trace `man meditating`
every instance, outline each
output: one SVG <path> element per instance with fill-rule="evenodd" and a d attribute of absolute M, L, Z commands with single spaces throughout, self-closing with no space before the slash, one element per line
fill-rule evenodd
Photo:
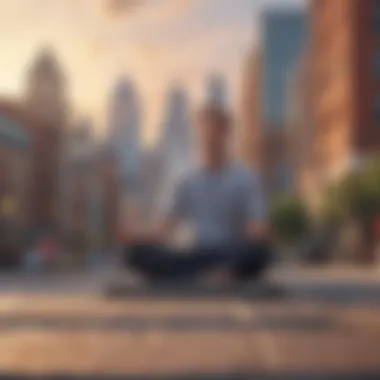
<path fill-rule="evenodd" d="M 149 280 L 159 280 L 193 278 L 203 276 L 215 278 L 220 277 L 236 280 L 255 279 L 268 267 L 271 259 L 271 253 L 268 247 L 268 228 L 266 216 L 266 205 L 259 178 L 246 168 L 231 161 L 229 149 L 231 122 L 229 115 L 221 108 L 208 104 L 197 112 L 196 134 L 200 156 L 200 165 L 188 173 L 184 173 L 177 186 L 161 221 L 154 231 L 139 230 L 136 226 L 130 225 L 124 229 L 125 253 L 125 265 Z M 188 252 L 178 254 L 164 244 L 181 223 L 186 223 L 194 230 L 195 238 L 194 246 L 189 248 Z"/>

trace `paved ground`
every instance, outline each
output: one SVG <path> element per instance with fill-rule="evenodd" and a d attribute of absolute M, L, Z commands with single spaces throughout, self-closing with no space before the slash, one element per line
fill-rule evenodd
<path fill-rule="evenodd" d="M 286 291 L 282 296 L 265 300 L 252 296 L 233 295 L 200 297 L 195 293 L 181 299 L 178 294 L 168 297 L 142 294 L 120 299 L 105 299 L 100 292 L 106 276 L 70 277 L 37 279 L 6 276 L 0 279 L 0 372 L 6 377 L 12 374 L 34 376 L 65 374 L 69 378 L 84 376 L 91 380 L 101 375 L 105 378 L 150 379 L 292 379 L 334 378 L 351 379 L 380 379 L 380 283 L 374 273 L 362 276 L 326 274 L 325 281 L 320 281 L 322 275 L 300 274 L 294 272 L 277 276 Z"/>

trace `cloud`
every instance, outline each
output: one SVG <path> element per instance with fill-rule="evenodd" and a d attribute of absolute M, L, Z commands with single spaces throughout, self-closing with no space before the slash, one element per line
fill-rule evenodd
<path fill-rule="evenodd" d="M 252 5 L 268 2 L 263 0 L 0 0 L 0 20 L 3 32 L 0 38 L 0 52 L 4 58 L 4 69 L 0 74 L 0 86 L 13 91 L 21 87 L 27 62 L 33 57 L 33 49 L 46 41 L 58 49 L 62 64 L 70 80 L 70 89 L 73 95 L 73 104 L 81 109 L 91 110 L 97 115 L 106 113 L 108 89 L 120 74 L 132 76 L 140 87 L 146 104 L 148 123 L 151 129 L 157 122 L 166 88 L 172 79 L 179 79 L 192 91 L 203 92 L 205 76 L 214 71 L 236 78 L 241 60 L 242 52 L 251 46 L 253 9 L 258 10 Z M 280 0 L 286 2 L 303 0 Z"/>
<path fill-rule="evenodd" d="M 109 16 L 115 17 L 116 16 L 124 16 L 133 12 L 142 6 L 144 6 L 146 2 L 145 0 L 104 0 L 104 12 Z"/>
<path fill-rule="evenodd" d="M 111 20 L 115 20 L 115 18 L 125 19 L 125 17 L 135 16 L 137 22 L 163 22 L 178 18 L 179 16 L 184 15 L 197 3 L 197 0 L 104 0 L 104 4 L 103 8 L 104 12 Z"/>
<path fill-rule="evenodd" d="M 190 11 L 194 6 L 197 1 L 195 0 L 166 0 L 161 7 L 161 17 L 173 18 L 178 16 L 183 15 Z"/>

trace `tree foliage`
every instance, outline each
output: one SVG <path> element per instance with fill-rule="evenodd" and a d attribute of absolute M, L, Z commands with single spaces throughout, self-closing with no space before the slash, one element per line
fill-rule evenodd
<path fill-rule="evenodd" d="M 308 231 L 309 225 L 309 221 L 306 208 L 304 204 L 300 199 L 293 195 L 286 195 L 278 199 L 273 203 L 270 214 L 271 224 L 276 238 L 285 243 L 290 243 L 294 242 L 303 236 Z"/>
<path fill-rule="evenodd" d="M 354 219 L 362 223 L 367 224 L 380 214 L 380 157 L 376 157 L 368 163 L 359 171 L 351 173 L 339 182 L 331 186 L 326 192 L 322 211 L 324 219 L 329 222 L 333 221 L 337 222 L 341 222 L 348 219 Z"/>

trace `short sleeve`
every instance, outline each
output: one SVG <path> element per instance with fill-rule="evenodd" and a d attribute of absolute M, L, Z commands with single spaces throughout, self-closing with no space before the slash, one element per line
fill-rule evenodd
<path fill-rule="evenodd" d="M 258 175 L 250 175 L 247 183 L 245 195 L 246 211 L 247 212 L 246 216 L 248 222 L 265 222 L 267 219 L 267 201 L 261 179 Z"/>

